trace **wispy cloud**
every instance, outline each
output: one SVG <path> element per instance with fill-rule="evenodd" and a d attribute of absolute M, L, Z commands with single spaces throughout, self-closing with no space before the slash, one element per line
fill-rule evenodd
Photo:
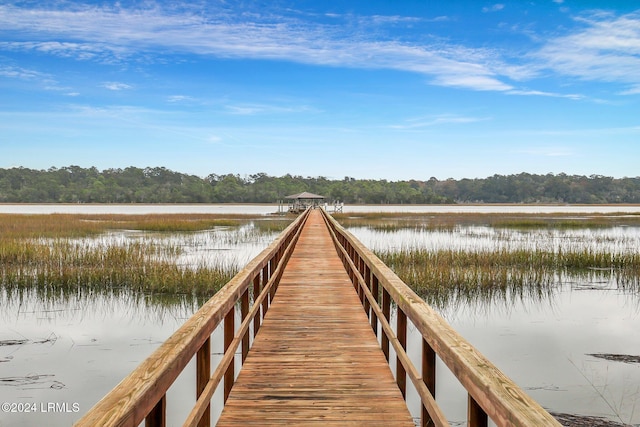
<path fill-rule="evenodd" d="M 125 83 L 117 82 L 104 82 L 101 86 L 109 90 L 116 91 L 128 90 L 133 88 L 134 87 L 130 85 Z"/>
<path fill-rule="evenodd" d="M 289 61 L 322 66 L 376 69 L 390 69 L 423 74 L 431 84 L 480 91 L 498 91 L 515 95 L 538 96 L 556 96 L 547 92 L 518 88 L 520 82 L 542 76 L 544 70 L 552 70 L 556 75 L 591 80 L 628 84 L 631 88 L 621 93 L 635 95 L 640 79 L 640 13 L 617 16 L 609 14 L 594 14 L 576 19 L 579 29 L 544 42 L 541 48 L 526 55 L 460 45 L 447 41 L 419 42 L 387 37 L 379 30 L 385 26 L 423 24 L 431 20 L 406 16 L 371 16 L 360 19 L 355 27 L 327 23 L 328 13 L 317 19 L 304 20 L 295 14 L 283 15 L 273 11 L 238 13 L 225 9 L 196 10 L 188 3 L 161 6 L 154 3 L 144 3 L 146 8 L 128 8 L 118 5 L 110 7 L 72 3 L 53 3 L 61 6 L 56 9 L 42 7 L 30 8 L 7 5 L 0 5 L 0 33 L 7 34 L 6 41 L 0 43 L 0 49 L 26 51 L 30 50 L 63 57 L 104 62 L 139 61 L 174 54 L 192 54 L 222 58 L 242 58 Z M 497 12 L 504 9 L 504 3 L 484 7 L 484 12 Z M 334 14 L 332 18 L 343 21 L 351 18 Z M 112 91 L 131 88 L 113 86 Z M 557 95 L 577 99 L 578 95 Z"/>
<path fill-rule="evenodd" d="M 189 53 L 221 57 L 286 60 L 317 65 L 359 68 L 384 68 L 415 72 L 431 76 L 432 83 L 478 90 L 506 90 L 510 87 L 501 81 L 509 67 L 486 51 L 452 46 L 415 44 L 369 37 L 362 30 L 356 37 L 347 29 L 311 21 L 301 21 L 288 17 L 265 15 L 243 15 L 239 17 L 228 13 L 201 15 L 184 10 L 179 13 L 155 7 L 148 9 L 129 9 L 92 6 L 70 6 L 66 9 L 28 9 L 8 5 L 0 7 L 0 28 L 7 32 L 31 40 L 7 42 L 2 46 L 6 49 L 37 50 L 51 54 L 81 59 L 110 60 L 139 57 L 141 53 L 151 54 L 158 51 L 165 53 Z M 415 22 L 417 18 L 394 16 L 375 16 L 369 19 L 370 25 Z"/>
<path fill-rule="evenodd" d="M 172 95 L 167 98 L 167 101 L 171 103 L 192 102 L 196 100 L 193 97 L 184 95 Z"/>
<path fill-rule="evenodd" d="M 631 89 L 622 93 L 635 94 L 634 88 L 640 86 L 640 31 L 640 13 L 629 14 L 622 16 L 617 16 L 607 13 L 595 13 L 587 17 L 576 18 L 577 23 L 581 24 L 581 28 L 570 34 L 553 39 L 532 56 L 541 61 L 541 66 L 551 69 L 563 75 L 574 76 L 584 80 L 611 82 L 629 84 Z"/>
<path fill-rule="evenodd" d="M 53 41 L 14 41 L 12 42 L 0 42 L 0 49 L 8 51 L 30 51 L 58 56 L 58 57 L 71 58 L 78 60 L 92 60 L 107 63 L 113 63 L 117 62 L 127 55 L 125 48 L 98 42 L 85 43 Z"/>
<path fill-rule="evenodd" d="M 417 129 L 421 128 L 451 124 L 466 124 L 489 120 L 488 118 L 463 116 L 452 114 L 444 114 L 442 115 L 430 116 L 408 119 L 404 123 L 397 125 L 392 125 L 389 127 L 393 129 L 406 130 Z"/>
<path fill-rule="evenodd" d="M 631 87 L 627 90 L 621 92 L 620 94 L 623 95 L 636 95 L 640 94 L 640 84 L 638 84 Z"/>
<path fill-rule="evenodd" d="M 584 99 L 585 97 L 584 95 L 576 94 L 565 94 L 550 92 L 534 90 L 518 89 L 513 89 L 504 93 L 511 95 L 532 96 L 554 97 L 577 100 Z"/>
<path fill-rule="evenodd" d="M 231 105 L 225 105 L 225 108 L 230 114 L 239 115 L 275 114 L 284 113 L 295 113 L 316 111 L 315 109 L 304 105 L 296 106 L 285 106 L 261 104 L 243 104 Z"/>
<path fill-rule="evenodd" d="M 495 4 L 489 7 L 483 7 L 482 11 L 485 13 L 492 12 L 496 12 L 501 10 L 505 8 L 504 4 Z"/>
<path fill-rule="evenodd" d="M 528 156 L 553 157 L 569 157 L 575 155 L 575 151 L 570 148 L 565 147 L 561 146 L 544 146 L 540 147 L 532 147 L 514 151 L 519 154 L 524 154 Z"/>
<path fill-rule="evenodd" d="M 15 66 L 0 66 L 0 76 L 7 78 L 13 78 L 25 80 L 51 80 L 50 76 L 43 73 L 37 71 Z"/>
<path fill-rule="evenodd" d="M 26 68 L 10 65 L 0 65 L 0 78 L 4 78 L 17 79 L 31 82 L 34 84 L 47 91 L 63 92 L 67 92 L 66 95 L 71 96 L 77 96 L 77 92 L 69 92 L 71 88 L 60 86 L 58 82 L 49 74 Z"/>

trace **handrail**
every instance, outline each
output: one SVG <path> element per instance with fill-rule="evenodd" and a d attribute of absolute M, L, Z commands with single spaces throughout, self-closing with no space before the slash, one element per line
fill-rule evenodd
<path fill-rule="evenodd" d="M 414 292 L 385 264 L 332 217 L 322 210 L 337 250 L 371 320 L 372 327 L 377 335 L 379 320 L 383 334 L 381 338 L 382 349 L 389 362 L 389 343 L 396 351 L 396 381 L 406 399 L 406 378 L 408 374 L 422 401 L 421 425 L 449 426 L 448 422 L 435 402 L 436 379 L 435 358 L 437 354 L 468 392 L 468 427 L 487 426 L 489 417 L 499 426 L 561 426 L 552 416 L 460 335 L 437 313 Z M 406 354 L 406 321 L 408 317 L 422 336 L 422 374 L 414 365 Z M 391 300 L 395 302 L 397 309 L 397 323 L 395 334 L 389 324 Z"/>
<path fill-rule="evenodd" d="M 250 262 L 191 317 L 167 340 L 80 419 L 75 425 L 79 427 L 108 426 L 137 426 L 144 420 L 146 426 L 160 426 L 166 424 L 166 392 L 193 357 L 197 360 L 196 385 L 198 399 L 185 425 L 210 425 L 209 401 L 220 381 L 224 378 L 224 400 L 226 401 L 235 376 L 233 359 L 236 350 L 242 343 L 242 359 L 243 363 L 249 348 L 249 323 L 254 322 L 253 337 L 258 332 L 261 322 L 275 293 L 280 278 L 309 213 L 308 209 L 283 231 L 272 243 Z M 211 352 L 210 347 L 211 335 L 218 325 L 224 321 L 224 355 L 218 368 L 211 374 L 210 360 Z M 234 323 L 235 306 L 240 301 L 242 324 L 236 332 Z M 249 312 L 249 296 L 251 283 L 254 297 L 253 305 Z"/>

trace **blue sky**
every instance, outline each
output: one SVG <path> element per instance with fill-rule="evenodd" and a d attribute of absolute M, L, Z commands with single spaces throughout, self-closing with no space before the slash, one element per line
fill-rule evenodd
<path fill-rule="evenodd" d="M 215 173 L 321 176 L 385 179 L 473 178 L 524 172 L 640 177 L 640 3 L 633 1 L 542 0 L 493 2 L 471 1 L 209 1 L 146 1 L 90 2 L 48 1 L 2 1 L 0 12 L 0 167 L 44 168 L 76 165 L 101 169 L 158 166 L 203 177 Z"/>

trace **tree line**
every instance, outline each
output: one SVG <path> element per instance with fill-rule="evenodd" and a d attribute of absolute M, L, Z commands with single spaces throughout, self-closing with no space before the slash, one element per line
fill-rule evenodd
<path fill-rule="evenodd" d="M 211 174 L 204 178 L 173 171 L 163 167 L 133 167 L 99 170 L 94 167 L 69 166 L 44 170 L 17 168 L 0 169 L 0 202 L 5 203 L 275 203 L 289 195 L 306 191 L 325 196 L 328 202 L 338 201 L 350 204 L 421 204 L 468 203 L 640 203 L 640 177 L 619 179 L 600 175 L 585 176 L 561 174 L 539 175 L 524 173 L 475 179 L 439 179 L 397 181 L 358 179 L 348 177 L 338 180 L 321 177 L 307 177 L 287 175 L 276 177 L 261 173 L 244 176 L 229 174 L 221 175 Z"/>

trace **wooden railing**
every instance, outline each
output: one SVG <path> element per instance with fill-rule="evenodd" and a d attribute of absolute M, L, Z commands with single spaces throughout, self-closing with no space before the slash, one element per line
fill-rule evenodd
<path fill-rule="evenodd" d="M 378 322 L 382 333 L 380 339 L 382 349 L 387 359 L 391 364 L 389 348 L 391 344 L 396 354 L 396 381 L 406 400 L 407 375 L 421 398 L 421 426 L 449 426 L 448 422 L 436 402 L 436 355 L 449 368 L 468 393 L 467 418 L 469 427 L 488 426 L 488 417 L 499 426 L 561 426 L 556 420 L 453 329 L 450 325 L 393 273 L 383 262 L 324 211 L 325 220 L 330 230 L 338 252 L 370 319 L 374 333 L 378 334 Z M 422 336 L 421 370 L 417 369 L 406 353 L 407 331 L 407 318 L 411 321 Z M 390 324 L 392 300 L 397 308 L 395 332 Z"/>
<path fill-rule="evenodd" d="M 196 357 L 196 388 L 197 402 L 183 425 L 190 426 L 210 426 L 210 400 L 224 377 L 224 400 L 226 401 L 235 379 L 234 357 L 237 349 L 242 345 L 242 363 L 245 359 L 250 345 L 250 325 L 253 324 L 253 337 L 257 333 L 272 299 L 286 263 L 289 258 L 309 213 L 307 211 L 301 215 L 268 247 L 255 258 L 207 302 L 149 357 L 79 420 L 76 426 L 137 426 L 144 420 L 146 426 L 164 426 L 166 422 L 166 392 L 191 360 Z M 211 335 L 220 322 L 224 322 L 224 354 L 217 368 L 211 374 Z M 241 325 L 235 330 L 235 307 L 239 302 L 241 315 Z M 250 292 L 253 296 L 251 306 Z"/>

